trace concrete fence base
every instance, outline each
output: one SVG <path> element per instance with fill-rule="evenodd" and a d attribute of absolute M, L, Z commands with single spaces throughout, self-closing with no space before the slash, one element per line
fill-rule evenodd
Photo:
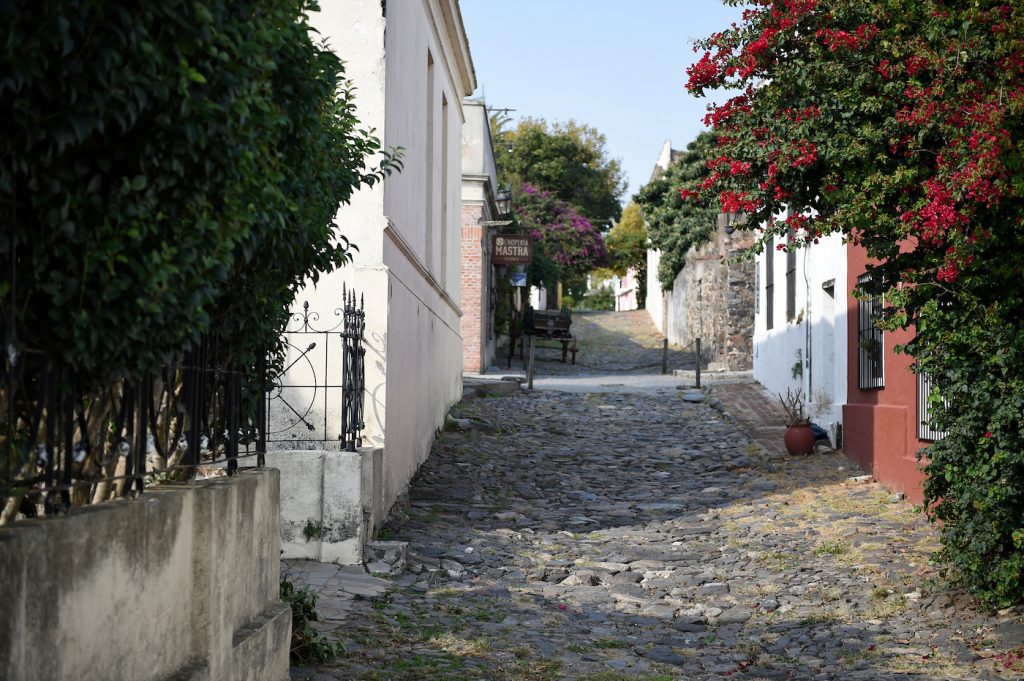
<path fill-rule="evenodd" d="M 365 447 L 354 452 L 315 450 L 268 451 L 266 462 L 281 471 L 281 538 L 283 557 L 309 559 L 346 565 L 361 563 L 363 546 L 383 522 L 388 509 L 384 509 L 383 449 Z"/>
<path fill-rule="evenodd" d="M 276 470 L 243 471 L 234 477 L 154 489 L 135 499 L 77 509 L 67 517 L 28 520 L 0 529 L 0 606 L 5 624 L 0 627 L 0 676 L 12 680 L 81 681 L 127 679 L 135 681 L 281 681 L 287 678 L 291 622 L 290 608 L 279 600 L 279 474 Z"/>

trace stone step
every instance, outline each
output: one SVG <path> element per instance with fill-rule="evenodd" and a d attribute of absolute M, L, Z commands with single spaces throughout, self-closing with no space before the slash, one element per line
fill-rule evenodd
<path fill-rule="evenodd" d="M 400 541 L 372 541 L 365 544 L 363 550 L 364 564 L 367 572 L 392 576 L 401 574 L 405 572 L 408 564 L 408 543 Z"/>

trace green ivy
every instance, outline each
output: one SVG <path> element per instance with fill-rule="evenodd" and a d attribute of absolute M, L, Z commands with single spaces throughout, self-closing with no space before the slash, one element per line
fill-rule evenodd
<path fill-rule="evenodd" d="M 699 182 L 709 175 L 705 160 L 715 145 L 714 133 L 703 131 L 687 148 L 683 155 L 673 163 L 665 173 L 643 187 L 634 199 L 640 206 L 647 225 L 647 233 L 652 246 L 661 252 L 657 276 L 663 290 L 672 290 L 677 275 L 684 268 L 686 255 L 690 248 L 702 245 L 711 239 L 715 231 L 716 210 L 706 205 L 682 200 L 679 189 L 695 190 Z"/>

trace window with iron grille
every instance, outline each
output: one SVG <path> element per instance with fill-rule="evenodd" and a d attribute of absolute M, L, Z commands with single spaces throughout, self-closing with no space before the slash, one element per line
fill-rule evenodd
<path fill-rule="evenodd" d="M 792 239 L 794 232 L 790 230 L 789 248 L 786 259 L 786 317 L 787 321 L 793 321 L 796 316 L 796 254 Z"/>
<path fill-rule="evenodd" d="M 860 389 L 884 388 L 883 334 L 877 323 L 882 311 L 883 300 L 881 294 L 858 300 L 858 384 Z M 858 284 L 865 284 L 871 281 L 871 276 L 866 274 L 858 277 Z"/>
<path fill-rule="evenodd" d="M 934 386 L 931 378 L 927 373 L 919 372 L 917 376 L 917 436 L 919 440 L 928 441 L 936 441 L 944 438 L 948 432 L 935 429 L 930 425 L 933 415 L 933 410 L 929 400 Z"/>
<path fill-rule="evenodd" d="M 773 295 L 774 291 L 774 258 L 775 254 L 774 243 L 774 237 L 768 237 L 766 244 L 765 271 L 765 301 L 766 329 L 770 330 L 773 328 L 774 318 L 773 312 L 774 310 L 774 299 Z"/>

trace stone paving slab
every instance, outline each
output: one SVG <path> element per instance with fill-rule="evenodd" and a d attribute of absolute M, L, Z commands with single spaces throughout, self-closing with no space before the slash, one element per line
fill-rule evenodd
<path fill-rule="evenodd" d="M 710 392 L 721 405 L 724 411 L 740 423 L 749 437 L 763 447 L 766 452 L 782 456 L 787 454 L 782 438 L 785 431 L 785 414 L 781 405 L 774 396 L 751 378 L 712 385 Z"/>
<path fill-rule="evenodd" d="M 495 429 L 442 433 L 412 485 L 408 510 L 385 526 L 386 537 L 409 542 L 409 572 L 390 580 L 388 592 L 347 601 L 348 615 L 332 632 L 348 649 L 336 663 L 313 670 L 293 670 L 294 678 L 383 680 L 448 679 L 528 680 L 817 679 L 1013 679 L 1022 676 L 1012 656 L 1024 633 L 1020 611 L 984 612 L 966 594 L 944 589 L 928 556 L 936 547 L 934 529 L 906 503 L 895 503 L 878 484 L 847 482 L 857 471 L 840 453 L 786 458 L 757 446 L 736 422 L 707 404 L 686 404 L 675 388 L 649 394 L 522 392 L 505 397 L 468 399 L 456 407 L 454 416 L 498 425 Z M 311 565 L 310 574 L 326 588 L 339 573 Z"/>
<path fill-rule="evenodd" d="M 343 566 L 309 560 L 283 559 L 281 563 L 281 578 L 291 581 L 297 588 L 309 588 L 317 595 L 317 611 L 323 622 L 313 624 L 336 640 L 341 640 L 337 627 L 339 623 L 344 622 L 353 610 L 356 599 L 371 599 L 383 596 L 392 585 L 390 581 L 369 575 L 361 565 Z"/>

